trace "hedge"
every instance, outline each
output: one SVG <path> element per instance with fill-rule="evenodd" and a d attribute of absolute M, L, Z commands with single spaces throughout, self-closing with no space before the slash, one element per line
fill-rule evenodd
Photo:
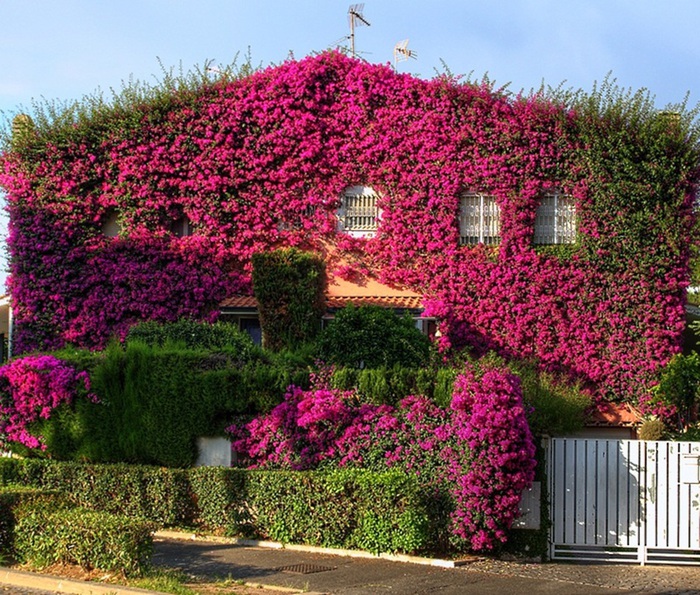
<path fill-rule="evenodd" d="M 137 520 L 154 522 L 161 526 L 181 526 L 190 524 L 213 533 L 340 548 L 360 548 L 375 552 L 387 551 L 410 553 L 431 548 L 443 528 L 444 510 L 422 492 L 417 479 L 399 471 L 377 473 L 354 469 L 324 472 L 261 471 L 225 468 L 197 468 L 185 471 L 142 466 L 112 465 L 87 465 L 24 459 L 0 459 L 0 480 L 10 480 L 37 487 L 48 487 L 65 493 L 74 504 L 94 510 L 128 515 Z"/>
<path fill-rule="evenodd" d="M 14 557 L 14 531 L 17 519 L 16 511 L 28 505 L 33 505 L 45 508 L 51 507 L 55 509 L 66 505 L 65 498 L 56 491 L 20 486 L 9 486 L 3 487 L 0 482 L 0 560 L 9 557 Z"/>
<path fill-rule="evenodd" d="M 268 361 L 262 357 L 243 359 L 240 351 L 223 348 L 217 351 L 187 348 L 166 342 L 164 347 L 148 345 L 134 338 L 124 346 L 114 342 L 100 356 L 85 362 L 90 368 L 91 391 L 98 401 L 80 398 L 54 409 L 49 419 L 34 423 L 29 429 L 32 435 L 41 437 L 48 456 L 60 460 L 79 460 L 103 463 L 124 462 L 181 467 L 192 466 L 197 456 L 196 439 L 201 436 L 222 434 L 225 422 L 235 415 L 264 412 L 279 404 L 289 384 L 309 385 L 309 367 L 282 355 Z M 21 447 L 12 445 L 19 454 L 25 454 Z M 146 330 L 157 325 L 144 325 Z"/>
<path fill-rule="evenodd" d="M 108 571 L 120 571 L 127 575 L 137 575 L 148 566 L 152 552 L 152 533 L 155 527 L 152 523 L 136 520 L 123 516 L 77 508 L 48 511 L 44 505 L 21 507 L 17 512 L 18 517 L 14 530 L 14 550 L 18 561 L 42 568 L 56 564 L 76 564 L 88 569 L 96 568 Z"/>

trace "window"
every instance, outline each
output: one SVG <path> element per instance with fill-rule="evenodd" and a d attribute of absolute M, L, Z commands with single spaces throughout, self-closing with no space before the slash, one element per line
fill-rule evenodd
<path fill-rule="evenodd" d="M 561 244 L 574 243 L 576 239 L 576 211 L 573 198 L 558 191 L 551 191 L 544 195 L 537 209 L 534 227 L 533 244 Z"/>
<path fill-rule="evenodd" d="M 192 226 L 190 221 L 186 214 L 172 222 L 171 227 L 171 233 L 175 236 L 179 238 L 186 237 L 192 235 Z"/>
<path fill-rule="evenodd" d="M 338 212 L 338 230 L 356 237 L 362 237 L 373 236 L 377 229 L 379 214 L 377 203 L 378 197 L 372 188 L 364 186 L 356 186 L 346 189 L 343 195 L 341 207 Z"/>
<path fill-rule="evenodd" d="M 120 234 L 121 230 L 121 225 L 119 221 L 118 213 L 114 210 L 110 209 L 107 213 L 103 221 L 101 229 L 102 234 L 107 237 L 112 238 L 116 237 Z"/>
<path fill-rule="evenodd" d="M 460 200 L 459 225 L 460 236 L 459 241 L 461 245 L 468 245 L 482 243 L 488 245 L 496 245 L 500 243 L 500 209 L 494 196 L 476 192 L 470 192 L 463 195 Z"/>

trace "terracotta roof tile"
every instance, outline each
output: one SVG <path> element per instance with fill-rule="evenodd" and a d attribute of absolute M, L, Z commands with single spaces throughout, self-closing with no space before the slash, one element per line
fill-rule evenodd
<path fill-rule="evenodd" d="M 635 408 L 627 403 L 618 403 L 608 402 L 600 405 L 593 411 L 590 418 L 586 424 L 587 426 L 608 427 L 636 427 L 642 422 L 642 414 Z"/>
<path fill-rule="evenodd" d="M 327 301 L 327 308 L 342 308 L 350 304 L 357 306 L 372 305 L 396 309 L 423 309 L 422 297 L 418 296 L 387 295 L 379 296 L 339 296 L 328 296 Z"/>
<path fill-rule="evenodd" d="M 257 301 L 254 296 L 239 295 L 235 295 L 225 299 L 218 305 L 222 308 L 257 308 Z"/>
<path fill-rule="evenodd" d="M 356 306 L 375 305 L 387 308 L 400 309 L 422 309 L 422 298 L 418 296 L 394 295 L 396 296 L 386 295 L 382 296 L 327 296 L 327 308 L 342 308 L 351 303 Z M 222 308 L 230 309 L 245 308 L 257 308 L 257 302 L 254 296 L 236 295 L 225 299 L 218 305 Z"/>

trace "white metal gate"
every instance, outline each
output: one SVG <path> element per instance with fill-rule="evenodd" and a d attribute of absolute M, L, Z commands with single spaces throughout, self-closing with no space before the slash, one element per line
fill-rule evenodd
<path fill-rule="evenodd" d="M 611 561 L 700 564 L 700 442 L 679 442 L 556 438 L 548 441 L 547 452 L 551 526 L 550 555 L 552 559 L 571 559 Z"/>

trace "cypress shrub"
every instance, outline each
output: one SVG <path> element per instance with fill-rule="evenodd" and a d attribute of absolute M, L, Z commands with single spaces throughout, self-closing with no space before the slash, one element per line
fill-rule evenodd
<path fill-rule="evenodd" d="M 322 317 L 325 311 L 325 289 L 326 283 L 325 266 L 320 257 L 292 248 L 268 252 L 255 253 L 252 258 L 253 270 L 252 276 L 254 292 L 258 305 L 260 321 L 263 332 L 263 346 L 273 351 L 279 351 L 283 349 L 293 349 L 313 341 L 320 330 Z"/>

